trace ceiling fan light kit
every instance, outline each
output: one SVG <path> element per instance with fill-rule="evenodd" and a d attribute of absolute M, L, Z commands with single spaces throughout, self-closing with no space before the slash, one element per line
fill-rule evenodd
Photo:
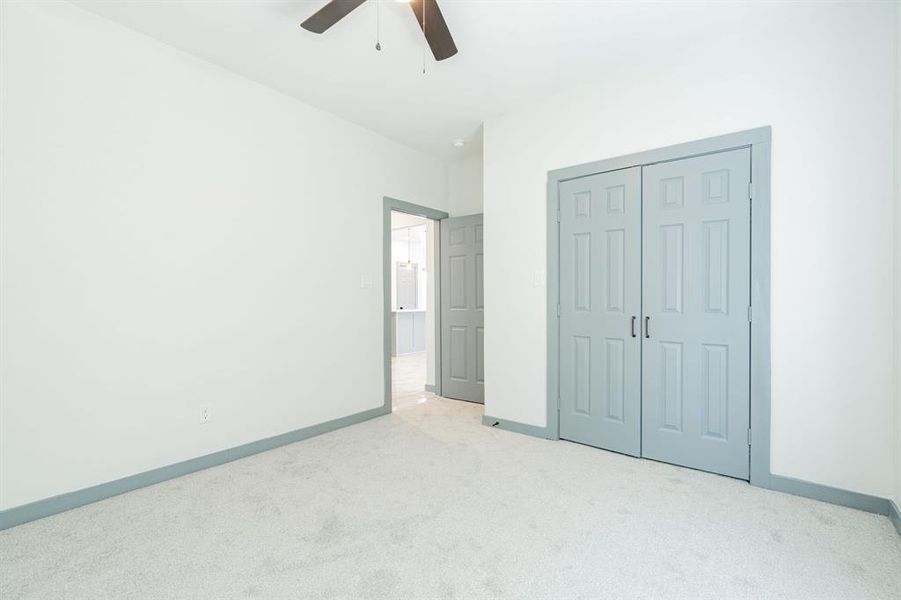
<path fill-rule="evenodd" d="M 431 50 L 436 61 L 442 61 L 455 55 L 458 51 L 436 0 L 395 0 L 399 2 L 409 4 Z M 327 4 L 303 22 L 301 26 L 308 31 L 319 34 L 323 33 L 367 0 L 330 0 Z M 381 50 L 381 42 L 377 41 L 376 50 Z"/>

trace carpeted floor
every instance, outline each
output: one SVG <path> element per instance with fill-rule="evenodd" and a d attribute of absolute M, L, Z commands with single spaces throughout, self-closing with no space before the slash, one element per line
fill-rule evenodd
<path fill-rule="evenodd" d="M 431 397 L 375 420 L 19 527 L 0 533 L 0 597 L 50 599 L 413 598 L 726 598 L 901 599 L 901 542 L 887 518 L 750 487 L 742 482 L 563 442 L 552 442 L 481 426 L 481 406 Z"/>

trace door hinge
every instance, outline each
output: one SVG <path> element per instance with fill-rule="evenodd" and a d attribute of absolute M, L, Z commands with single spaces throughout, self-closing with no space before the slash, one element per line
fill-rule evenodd
<path fill-rule="evenodd" d="M 754 183 L 749 181 L 748 188 L 749 199 L 753 199 L 755 195 L 755 192 Z"/>
<path fill-rule="evenodd" d="M 748 317 L 748 322 L 752 322 L 753 318 L 752 305 L 751 307 L 749 304 L 747 313 Z"/>
<path fill-rule="evenodd" d="M 749 428 L 747 431 L 747 440 L 748 446 L 751 446 L 752 444 L 752 430 Z"/>
<path fill-rule="evenodd" d="M 560 318 L 561 314 L 561 306 L 559 302 L 556 306 L 556 314 L 557 318 Z"/>
<path fill-rule="evenodd" d="M 561 222 L 561 209 L 558 207 L 556 210 L 556 222 L 559 223 Z"/>

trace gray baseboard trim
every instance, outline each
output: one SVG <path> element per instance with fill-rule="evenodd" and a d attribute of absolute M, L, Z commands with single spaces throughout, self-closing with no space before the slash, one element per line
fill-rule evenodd
<path fill-rule="evenodd" d="M 891 520 L 901 535 L 901 512 L 896 504 L 889 499 L 870 495 L 777 475 L 771 475 L 768 479 L 768 489 L 873 513 L 888 516 Z M 525 424 L 484 415 L 482 419 L 483 425 L 495 427 L 514 432 L 543 438 L 547 438 L 547 428 Z"/>
<path fill-rule="evenodd" d="M 766 488 L 781 492 L 860 510 L 890 517 L 897 531 L 901 534 L 901 512 L 896 504 L 889 499 L 870 495 L 777 475 L 770 475 Z M 495 427 L 514 432 L 543 438 L 547 438 L 547 428 L 525 424 L 484 415 L 482 419 L 483 425 Z"/>
<path fill-rule="evenodd" d="M 482 424 L 490 427 L 494 427 L 505 430 L 541 438 L 547 438 L 547 428 L 538 426 L 530 425 L 508 420 L 492 417 L 487 415 L 483 415 L 482 420 Z"/>
<path fill-rule="evenodd" d="M 437 388 L 438 390 L 437 385 L 426 384 L 425 387 L 425 391 L 428 392 L 432 393 L 437 395 L 438 393 Z"/>
<path fill-rule="evenodd" d="M 391 405 L 379 407 L 224 450 L 105 483 L 0 511 L 0 531 L 9 528 L 161 482 L 303 440 L 390 413 Z"/>
<path fill-rule="evenodd" d="M 901 535 L 901 508 L 893 501 L 889 499 L 889 517 L 893 524 L 900 537 Z"/>
<path fill-rule="evenodd" d="M 773 490 L 822 501 L 882 515 L 889 515 L 891 501 L 887 499 L 862 493 L 850 491 L 777 475 L 771 475 L 769 488 Z"/>

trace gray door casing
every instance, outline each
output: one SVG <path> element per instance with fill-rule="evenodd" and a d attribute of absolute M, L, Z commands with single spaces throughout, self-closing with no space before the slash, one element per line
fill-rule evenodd
<path fill-rule="evenodd" d="M 750 448 L 750 468 L 748 477 L 752 485 L 767 488 L 795 482 L 770 473 L 770 399 L 771 392 L 770 331 L 770 175 L 771 128 L 767 127 L 747 130 L 549 171 L 547 186 L 547 267 L 548 271 L 547 304 L 547 421 L 544 431 L 549 439 L 560 439 L 561 383 L 564 374 L 561 366 L 560 279 L 561 254 L 560 225 L 561 189 L 566 182 L 578 178 L 635 167 L 648 167 L 661 163 L 746 148 L 750 155 L 750 263 L 748 319 L 750 323 L 749 362 L 750 427 L 747 432 Z M 653 316 L 650 334 L 654 335 Z"/>
<path fill-rule="evenodd" d="M 750 255 L 750 149 L 741 149 L 644 166 L 642 177 L 642 304 L 643 308 L 642 365 L 642 456 L 743 479 L 749 478 Z"/>
<path fill-rule="evenodd" d="M 384 384 L 382 409 L 388 414 L 392 410 L 392 348 L 394 332 L 392 309 L 391 272 L 393 267 L 391 257 L 392 230 L 391 223 L 391 213 L 395 211 L 427 218 L 437 222 L 440 230 L 440 221 L 449 217 L 446 212 L 384 196 L 382 204 L 382 301 L 383 325 L 383 378 Z M 440 330 L 440 319 L 435 318 L 434 330 L 436 342 L 436 374 L 440 372 L 441 357 Z M 436 376 L 436 393 L 440 394 L 441 378 Z M 440 292 L 436 300 L 436 317 L 440 312 Z M 360 284 L 364 289 L 370 284 L 362 278 Z M 437 265 L 426 267 L 437 269 Z"/>
<path fill-rule="evenodd" d="M 441 280 L 441 364 L 442 396 L 471 402 L 484 403 L 484 311 L 483 268 L 483 224 L 482 214 L 443 219 L 440 228 Z"/>
<path fill-rule="evenodd" d="M 638 333 L 641 304 L 640 270 L 641 266 L 641 167 L 636 167 L 567 181 L 560 184 L 560 365 L 560 437 L 566 439 L 636 456 L 640 456 L 641 444 L 640 377 L 641 343 Z"/>

